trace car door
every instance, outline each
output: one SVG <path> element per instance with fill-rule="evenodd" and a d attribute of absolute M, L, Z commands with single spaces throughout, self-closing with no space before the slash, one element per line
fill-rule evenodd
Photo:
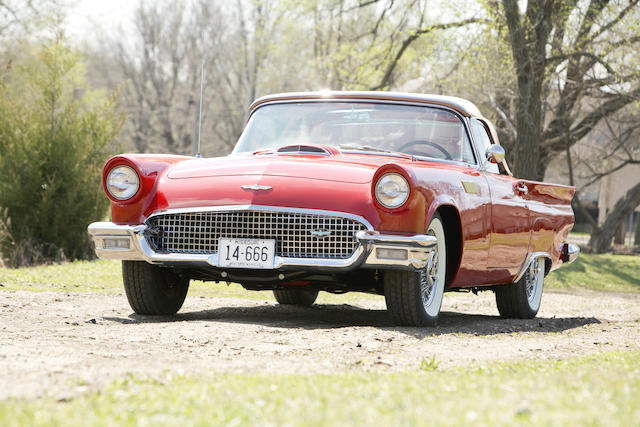
<path fill-rule="evenodd" d="M 491 195 L 490 218 L 490 240 L 487 267 L 493 271 L 493 280 L 509 280 L 511 276 L 515 275 L 521 267 L 526 257 L 530 240 L 530 213 L 524 197 L 527 191 L 526 183 L 509 175 L 501 174 L 496 164 L 488 164 L 483 173 L 488 183 Z M 472 119 L 471 126 L 473 135 L 482 158 L 487 147 L 493 143 L 489 132 L 485 124 L 480 120 Z"/>

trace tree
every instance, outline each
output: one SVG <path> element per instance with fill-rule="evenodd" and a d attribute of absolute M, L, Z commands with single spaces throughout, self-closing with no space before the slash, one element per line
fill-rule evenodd
<path fill-rule="evenodd" d="M 37 26 L 48 19 L 63 7 L 61 0 L 0 0 L 0 37 L 21 32 L 27 32 L 32 28 Z"/>
<path fill-rule="evenodd" d="M 357 2 L 344 0 L 322 0 L 309 2 L 301 2 L 294 11 L 296 21 L 310 37 L 309 43 L 312 47 L 311 57 L 315 68 L 315 78 L 323 87 L 332 89 L 387 90 L 400 85 L 408 80 L 428 74 L 444 73 L 443 66 L 448 66 L 447 54 L 456 49 L 451 42 L 452 38 L 446 36 L 445 30 L 461 28 L 477 23 L 482 23 L 483 19 L 471 17 L 455 18 L 438 16 L 432 3 L 424 0 L 374 0 Z M 451 15 L 452 8 L 440 3 L 439 8 L 443 15 Z M 452 15 L 460 15 L 456 10 Z"/>
<path fill-rule="evenodd" d="M 521 12 L 518 0 L 503 0 L 491 3 L 497 25 L 505 25 L 508 30 L 508 43 L 511 49 L 512 62 L 518 89 L 513 100 L 515 114 L 510 114 L 510 105 L 502 105 L 501 112 L 512 123 L 515 130 L 514 150 L 511 156 L 514 172 L 519 176 L 534 179 L 542 179 L 547 165 L 551 158 L 587 136 L 603 119 L 612 115 L 640 97 L 640 77 L 637 71 L 638 57 L 636 53 L 640 44 L 638 0 L 621 1 L 591 0 L 584 2 L 551 0 L 527 1 L 525 10 Z"/>
<path fill-rule="evenodd" d="M 592 185 L 598 183 L 605 177 L 619 171 L 628 165 L 635 165 L 640 164 L 640 124 L 637 117 L 637 112 L 631 108 L 627 108 L 622 113 L 609 117 L 604 118 L 601 124 L 594 129 L 591 137 L 595 140 L 590 144 L 581 143 L 582 150 L 576 150 L 577 145 L 566 151 L 567 166 L 570 184 L 578 186 L 573 202 L 574 209 L 579 210 L 587 220 L 592 228 L 589 247 L 592 252 L 602 253 L 610 250 L 613 236 L 624 224 L 628 217 L 640 203 L 640 182 L 632 187 L 614 204 L 600 224 L 588 211 L 582 203 L 582 191 Z M 604 197 L 602 186 L 600 192 L 600 203 Z"/>
<path fill-rule="evenodd" d="M 614 236 L 619 227 L 635 209 L 640 203 L 640 181 L 626 193 L 625 196 L 618 200 L 611 210 L 604 223 L 600 226 L 594 226 L 588 245 L 593 253 L 601 253 L 608 252 L 611 248 L 611 243 Z"/>
<path fill-rule="evenodd" d="M 123 119 L 116 111 L 114 97 L 89 90 L 84 80 L 84 67 L 80 57 L 64 45 L 59 37 L 53 43 L 37 48 L 26 45 L 24 57 L 8 64 L 9 70 L 0 82 L 0 208 L 0 252 L 10 266 L 17 266 L 51 260 L 85 258 L 93 256 L 86 229 L 89 223 L 103 218 L 108 204 L 101 187 L 102 166 L 108 155 L 108 144 L 117 138 Z"/>
<path fill-rule="evenodd" d="M 195 134 L 194 122 L 199 101 L 201 63 L 205 63 L 205 82 L 202 115 L 202 142 L 205 155 L 227 154 L 236 142 L 246 122 L 248 104 L 267 89 L 278 90 L 288 83 L 278 72 L 270 76 L 275 84 L 270 85 L 262 74 L 273 50 L 277 45 L 279 17 L 269 1 L 255 2 L 240 1 L 227 3 L 227 8 L 205 0 L 179 1 L 165 1 L 140 3 L 134 18 L 136 33 L 132 39 L 124 39 L 119 35 L 103 40 L 101 51 L 113 53 L 96 62 L 96 66 L 106 77 L 112 87 L 117 87 L 124 81 L 122 105 L 128 117 L 124 133 L 132 142 L 131 149 L 141 152 L 155 151 L 194 155 L 192 142 Z M 278 68 L 284 64 L 278 62 L 269 65 Z"/>

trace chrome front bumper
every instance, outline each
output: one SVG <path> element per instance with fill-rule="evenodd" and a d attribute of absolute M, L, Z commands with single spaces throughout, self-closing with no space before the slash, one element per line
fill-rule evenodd
<path fill-rule="evenodd" d="M 274 269 L 289 268 L 297 268 L 326 270 L 348 270 L 359 267 L 366 268 L 389 268 L 393 269 L 418 270 L 425 267 L 436 244 L 436 237 L 424 235 L 408 235 L 386 234 L 368 230 L 356 233 L 356 238 L 360 244 L 351 257 L 343 259 L 294 258 L 275 256 Z M 218 268 L 218 254 L 200 254 L 162 253 L 154 251 L 143 234 L 147 228 L 145 225 L 120 225 L 110 222 L 97 222 L 89 225 L 88 230 L 95 244 L 97 256 L 102 259 L 141 260 L 154 264 L 176 264 L 181 263 L 198 264 Z"/>

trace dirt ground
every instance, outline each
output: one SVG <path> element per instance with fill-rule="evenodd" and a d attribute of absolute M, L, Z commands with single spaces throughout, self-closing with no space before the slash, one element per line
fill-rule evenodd
<path fill-rule="evenodd" d="M 130 373 L 141 376 L 163 377 L 171 373 L 193 375 L 216 372 L 297 373 L 329 373 L 358 370 L 392 371 L 418 369 L 423 359 L 435 358 L 440 367 L 501 360 L 561 358 L 597 352 L 640 348 L 640 295 L 589 292 L 571 293 L 545 292 L 539 316 L 532 320 L 506 320 L 498 318 L 492 293 L 445 295 L 439 327 L 432 328 L 395 328 L 385 310 L 384 299 L 362 299 L 350 305 L 319 305 L 309 308 L 297 308 L 244 299 L 188 297 L 178 316 L 157 318 L 133 315 L 124 295 L 70 294 L 49 292 L 3 291 L 0 295 L 0 399 L 49 397 L 65 399 L 89 390 L 95 390 Z"/>

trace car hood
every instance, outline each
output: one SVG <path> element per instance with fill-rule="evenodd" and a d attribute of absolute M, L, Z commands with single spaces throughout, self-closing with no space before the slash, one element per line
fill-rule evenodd
<path fill-rule="evenodd" d="M 311 156 L 305 155 L 281 155 L 264 154 L 252 156 L 230 156 L 222 158 L 202 159 L 195 159 L 179 163 L 171 168 L 167 176 L 170 179 L 179 179 L 217 177 L 234 177 L 243 176 L 248 178 L 265 177 L 278 177 L 301 178 L 323 181 L 328 181 L 358 184 L 370 183 L 378 167 L 393 160 L 386 156 L 344 155 Z"/>

